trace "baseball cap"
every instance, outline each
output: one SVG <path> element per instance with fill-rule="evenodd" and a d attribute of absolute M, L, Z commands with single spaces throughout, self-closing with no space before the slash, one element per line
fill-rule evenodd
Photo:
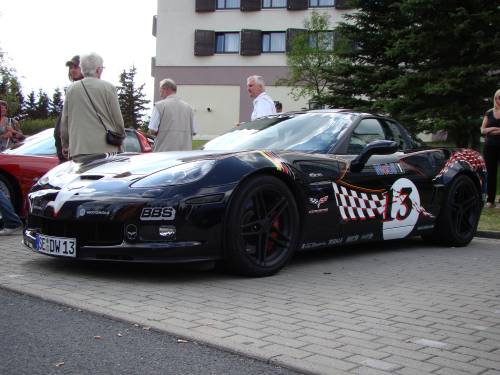
<path fill-rule="evenodd" d="M 80 56 L 78 55 L 76 55 L 72 57 L 71 60 L 67 61 L 66 64 L 67 67 L 75 66 L 78 67 L 80 63 Z"/>

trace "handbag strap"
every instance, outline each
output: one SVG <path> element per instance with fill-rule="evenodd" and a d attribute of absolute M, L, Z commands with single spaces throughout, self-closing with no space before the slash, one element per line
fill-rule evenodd
<path fill-rule="evenodd" d="M 107 131 L 108 130 L 105 125 L 94 104 L 87 90 L 85 84 L 84 86 L 83 80 L 80 80 L 81 84 L 84 89 L 86 94 L 89 99 L 94 110 L 102 126 L 104 127 L 105 131 Z"/>

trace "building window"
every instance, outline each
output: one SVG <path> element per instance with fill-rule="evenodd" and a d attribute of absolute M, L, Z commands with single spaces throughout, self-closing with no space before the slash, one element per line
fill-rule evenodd
<path fill-rule="evenodd" d="M 334 35 L 333 31 L 322 31 L 324 32 L 319 32 L 310 34 L 309 37 L 309 43 L 310 47 L 317 48 L 323 50 L 333 50 L 334 42 Z"/>
<path fill-rule="evenodd" d="M 239 53 L 240 35 L 241 34 L 232 32 L 234 33 L 216 33 L 216 48 L 215 53 Z"/>
<path fill-rule="evenodd" d="M 273 52 L 285 52 L 286 48 L 286 32 L 262 32 L 262 52 L 266 53 Z"/>
<path fill-rule="evenodd" d="M 239 9 L 240 7 L 240 0 L 217 0 L 217 9 Z"/>
<path fill-rule="evenodd" d="M 333 7 L 334 5 L 334 0 L 309 0 L 309 7 Z"/>
<path fill-rule="evenodd" d="M 262 8 L 286 8 L 287 4 L 287 0 L 262 0 Z"/>

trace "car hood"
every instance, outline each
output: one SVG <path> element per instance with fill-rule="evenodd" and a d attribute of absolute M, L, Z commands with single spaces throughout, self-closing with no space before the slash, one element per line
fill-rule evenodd
<path fill-rule="evenodd" d="M 110 178 L 117 179 L 132 180 L 170 168 L 183 163 L 191 162 L 201 160 L 211 160 L 216 159 L 224 155 L 233 154 L 235 152 L 220 152 L 197 150 L 193 151 L 163 152 L 142 154 L 132 153 L 109 154 L 95 155 L 64 163 L 52 169 L 39 180 L 41 184 L 48 184 L 56 187 L 60 187 L 77 178 L 93 180 Z"/>

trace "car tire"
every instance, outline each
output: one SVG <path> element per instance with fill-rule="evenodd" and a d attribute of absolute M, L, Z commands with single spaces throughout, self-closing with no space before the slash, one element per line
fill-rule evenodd
<path fill-rule="evenodd" d="M 479 190 L 471 178 L 465 175 L 458 175 L 452 182 L 445 196 L 442 209 L 437 219 L 435 228 L 430 236 L 424 236 L 424 239 L 439 244 L 446 246 L 455 246 L 460 247 L 468 245 L 476 233 L 481 211 L 481 198 Z"/>
<path fill-rule="evenodd" d="M 242 275 L 257 277 L 269 276 L 278 272 L 288 261 L 295 251 L 299 236 L 299 215 L 294 196 L 284 182 L 273 176 L 257 176 L 249 179 L 236 191 L 229 208 L 226 220 L 225 241 L 225 253 L 224 262 L 227 269 Z"/>

